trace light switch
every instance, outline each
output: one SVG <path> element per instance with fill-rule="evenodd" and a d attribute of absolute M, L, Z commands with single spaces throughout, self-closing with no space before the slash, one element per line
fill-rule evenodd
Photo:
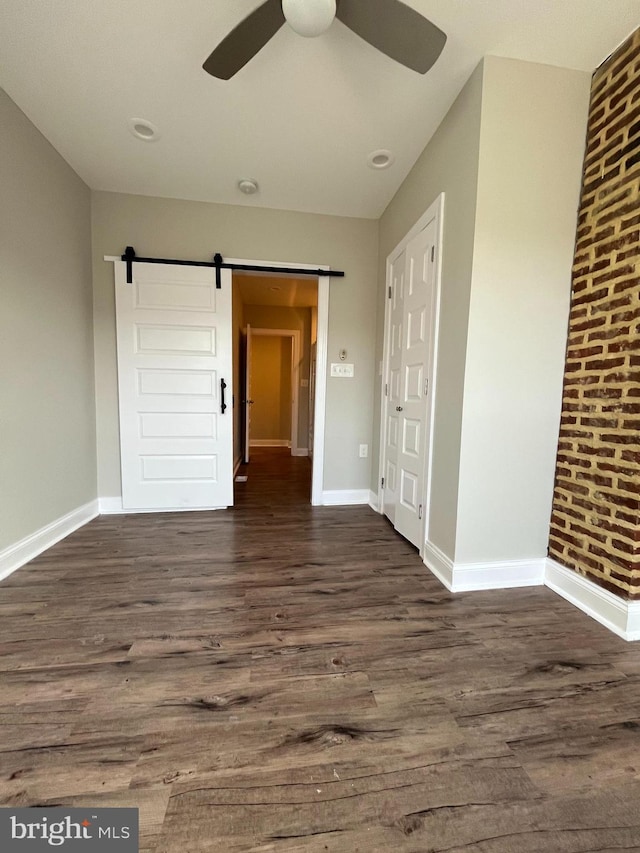
<path fill-rule="evenodd" d="M 350 363 L 331 363 L 331 369 L 330 373 L 331 377 L 352 378 L 354 377 L 354 364 Z"/>

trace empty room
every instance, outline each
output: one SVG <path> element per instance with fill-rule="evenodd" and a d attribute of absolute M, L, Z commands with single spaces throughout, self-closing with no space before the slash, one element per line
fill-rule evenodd
<path fill-rule="evenodd" d="M 0 851 L 163 853 L 388 853 L 601 853 L 640 848 L 640 0 L 105 0 L 0 0 Z"/>

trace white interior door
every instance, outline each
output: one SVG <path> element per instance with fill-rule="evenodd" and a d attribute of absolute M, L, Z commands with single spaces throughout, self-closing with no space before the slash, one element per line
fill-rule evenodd
<path fill-rule="evenodd" d="M 222 270 L 222 290 L 215 289 L 215 270 L 210 268 L 140 263 L 133 264 L 133 284 L 126 284 L 126 263 L 118 262 L 116 266 L 116 301 L 119 398 L 123 508 L 132 510 L 151 509 L 198 509 L 228 507 L 233 504 L 232 326 L 231 321 L 231 271 Z"/>
<path fill-rule="evenodd" d="M 398 482 L 398 451 L 399 447 L 401 391 L 402 339 L 404 316 L 403 312 L 406 257 L 404 250 L 391 264 L 390 272 L 391 288 L 389 296 L 391 301 L 389 331 L 389 365 L 386 392 L 387 401 L 386 412 L 385 464 L 384 473 L 384 512 L 392 522 L 395 522 Z"/>
<path fill-rule="evenodd" d="M 397 498 L 394 523 L 397 530 L 421 550 L 423 544 L 426 462 L 428 443 L 427 428 L 428 424 L 429 390 L 428 384 L 432 349 L 431 343 L 434 303 L 434 250 L 436 239 L 436 220 L 432 220 L 406 247 L 405 283 L 403 305 L 403 322 L 399 414 Z"/>
<path fill-rule="evenodd" d="M 246 347 L 245 368 L 245 397 L 244 402 L 245 412 L 244 463 L 249 463 L 250 459 L 250 431 L 251 409 L 253 402 L 251 394 L 251 370 L 252 336 L 251 326 L 248 324 L 245 331 L 245 343 Z"/>

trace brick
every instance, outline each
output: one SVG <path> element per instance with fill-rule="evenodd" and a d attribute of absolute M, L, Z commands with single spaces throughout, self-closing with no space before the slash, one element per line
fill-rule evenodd
<path fill-rule="evenodd" d="M 569 347 L 568 354 L 572 359 L 580 359 L 603 353 L 604 349 L 602 345 L 575 349 Z"/>
<path fill-rule="evenodd" d="M 624 364 L 625 360 L 626 359 L 618 357 L 619 358 L 611 358 L 601 359 L 585 362 L 585 368 L 586 370 L 602 372 L 604 371 L 611 370 Z M 610 346 L 608 351 L 613 351 Z M 603 381 L 601 377 L 599 381 Z M 614 350 L 617 352 L 620 350 Z"/>
<path fill-rule="evenodd" d="M 586 417 L 581 417 L 580 420 L 581 424 L 592 427 L 611 428 L 616 428 L 618 424 L 618 419 L 612 417 L 606 418 L 600 417 L 596 418 Z"/>
<path fill-rule="evenodd" d="M 613 483 L 612 478 L 603 476 L 593 472 L 588 472 L 580 471 L 576 473 L 576 479 L 580 480 L 581 479 L 588 480 L 600 486 L 611 487 Z"/>
<path fill-rule="evenodd" d="M 633 569 L 633 560 L 630 558 L 621 557 L 614 553 L 604 549 L 598 545 L 591 543 L 590 542 L 588 548 L 590 553 L 599 556 L 612 563 L 624 569 Z"/>
<path fill-rule="evenodd" d="M 570 328 L 573 330 L 580 331 L 600 327 L 606 324 L 607 320 L 605 317 L 589 317 L 591 318 L 579 322 L 570 324 Z"/>
<path fill-rule="evenodd" d="M 640 338 L 635 338 L 626 340 L 610 342 L 607 346 L 607 351 L 613 353 L 633 351 L 640 350 Z"/>
<path fill-rule="evenodd" d="M 593 282 L 594 286 L 598 286 L 603 283 L 614 281 L 621 278 L 635 275 L 635 267 L 632 265 L 623 265 L 593 278 Z M 600 291 L 596 291 L 598 294 Z"/>
<path fill-rule="evenodd" d="M 596 331 L 589 333 L 588 338 L 589 341 L 596 340 L 608 340 L 629 334 L 630 330 L 630 326 L 627 326 L 605 329 L 599 329 Z M 605 318 L 602 318 L 604 322 L 606 322 Z"/>
<path fill-rule="evenodd" d="M 640 494 L 640 480 L 636 481 L 631 481 L 619 479 L 617 481 L 617 487 L 619 490 L 628 492 L 636 494 Z"/>
<path fill-rule="evenodd" d="M 584 396 L 590 398 L 613 399 L 619 399 L 622 395 L 622 390 L 614 388 L 598 387 L 599 388 L 585 390 Z"/>

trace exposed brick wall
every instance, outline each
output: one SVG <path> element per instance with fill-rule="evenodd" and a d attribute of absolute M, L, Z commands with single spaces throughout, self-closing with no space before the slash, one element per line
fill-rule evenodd
<path fill-rule="evenodd" d="M 571 310 L 549 552 L 554 560 L 579 572 L 626 599 L 640 594 L 640 28 L 596 71 L 593 80 L 573 273 Z"/>

